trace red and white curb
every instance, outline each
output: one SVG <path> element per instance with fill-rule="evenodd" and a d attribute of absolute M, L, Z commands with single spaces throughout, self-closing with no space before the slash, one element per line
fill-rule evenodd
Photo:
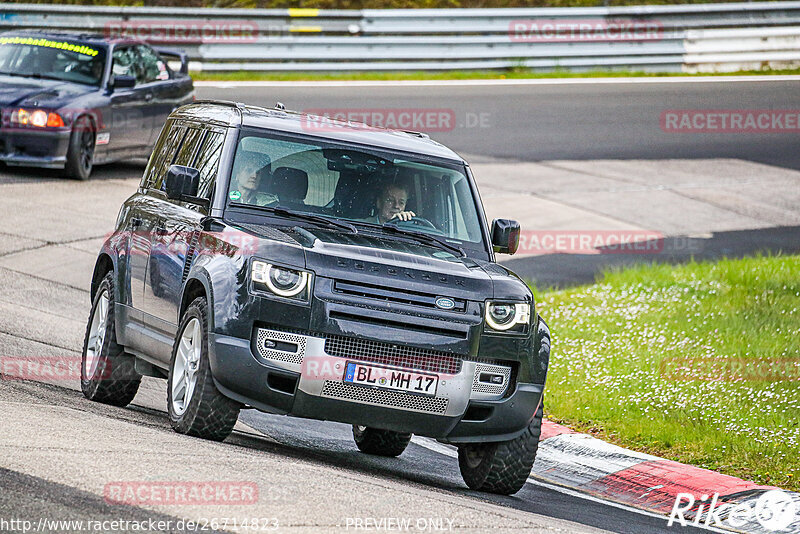
<path fill-rule="evenodd" d="M 625 449 L 585 434 L 576 433 L 564 426 L 544 420 L 538 453 L 530 478 L 531 482 L 543 482 L 549 486 L 564 488 L 605 501 L 663 516 L 679 532 L 683 524 L 709 529 L 754 534 L 800 534 L 800 494 L 758 484 L 708 470 Z M 426 438 L 414 437 L 415 443 L 449 456 L 457 456 L 455 449 Z"/>

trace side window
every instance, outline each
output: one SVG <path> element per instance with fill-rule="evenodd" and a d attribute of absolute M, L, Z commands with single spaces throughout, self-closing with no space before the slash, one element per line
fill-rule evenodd
<path fill-rule="evenodd" d="M 137 45 L 137 50 L 140 58 L 142 74 L 142 83 L 146 83 L 158 80 L 164 80 L 169 79 L 169 72 L 166 65 L 150 47 L 142 45 Z"/>
<path fill-rule="evenodd" d="M 198 128 L 189 128 L 174 159 L 173 158 L 172 164 L 188 166 L 192 166 L 197 153 L 205 131 Z"/>
<path fill-rule="evenodd" d="M 122 47 L 115 49 L 112 55 L 112 74 L 116 76 L 133 76 L 137 79 L 137 84 L 142 82 L 142 75 L 140 71 L 138 55 L 136 53 L 134 47 Z"/>
<path fill-rule="evenodd" d="M 161 189 L 169 165 L 171 165 L 186 130 L 185 126 L 179 126 L 172 123 L 170 127 L 165 127 L 159 140 L 154 149 L 153 155 L 146 171 L 146 175 L 141 185 L 146 188 Z"/>
<path fill-rule="evenodd" d="M 200 184 L 198 192 L 199 197 L 211 199 L 212 193 L 215 183 L 225 136 L 223 132 L 209 131 L 206 136 L 202 147 L 194 166 L 201 172 Z"/>

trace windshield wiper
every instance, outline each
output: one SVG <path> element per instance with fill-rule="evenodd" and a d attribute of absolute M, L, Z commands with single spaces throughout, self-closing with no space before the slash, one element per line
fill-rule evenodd
<path fill-rule="evenodd" d="M 383 230 L 409 236 L 415 238 L 416 240 L 428 245 L 437 246 L 441 247 L 456 253 L 461 257 L 465 257 L 466 255 L 464 251 L 459 247 L 451 244 L 433 235 L 421 232 L 400 228 L 394 224 L 387 223 L 380 225 Z"/>
<path fill-rule="evenodd" d="M 357 229 L 354 225 L 347 223 L 338 221 L 322 216 L 308 213 L 292 211 L 284 208 L 276 207 L 254 205 L 234 202 L 229 205 L 239 207 L 250 208 L 275 214 L 287 218 L 292 218 L 306 221 L 330 228 L 335 228 L 347 231 L 354 234 L 358 233 Z"/>
<path fill-rule="evenodd" d="M 60 81 L 67 81 L 63 78 L 52 75 L 37 73 L 17 73 L 3 72 L 3 74 L 9 74 L 13 76 L 29 77 L 37 79 L 46 79 Z"/>

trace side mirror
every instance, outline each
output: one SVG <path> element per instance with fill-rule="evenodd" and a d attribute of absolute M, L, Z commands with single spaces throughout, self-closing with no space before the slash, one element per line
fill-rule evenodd
<path fill-rule="evenodd" d="M 196 197 L 199 189 L 200 171 L 194 168 L 180 165 L 171 165 L 168 170 L 165 182 L 165 191 L 169 199 L 187 202 L 202 205 L 208 207 L 209 203 L 208 199 Z"/>
<path fill-rule="evenodd" d="M 133 76 L 119 75 L 115 75 L 112 79 L 111 85 L 113 89 L 133 88 L 136 84 L 136 78 Z"/>
<path fill-rule="evenodd" d="M 493 248 L 496 253 L 514 254 L 518 249 L 520 233 L 520 226 L 517 221 L 505 219 L 495 219 L 492 224 L 491 235 Z"/>

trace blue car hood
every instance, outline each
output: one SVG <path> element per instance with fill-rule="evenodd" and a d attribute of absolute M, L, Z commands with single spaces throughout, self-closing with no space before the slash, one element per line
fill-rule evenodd
<path fill-rule="evenodd" d="M 97 87 L 61 81 L 0 75 L 0 106 L 23 106 L 53 108 L 61 107 L 76 97 L 92 92 L 97 91 Z"/>

